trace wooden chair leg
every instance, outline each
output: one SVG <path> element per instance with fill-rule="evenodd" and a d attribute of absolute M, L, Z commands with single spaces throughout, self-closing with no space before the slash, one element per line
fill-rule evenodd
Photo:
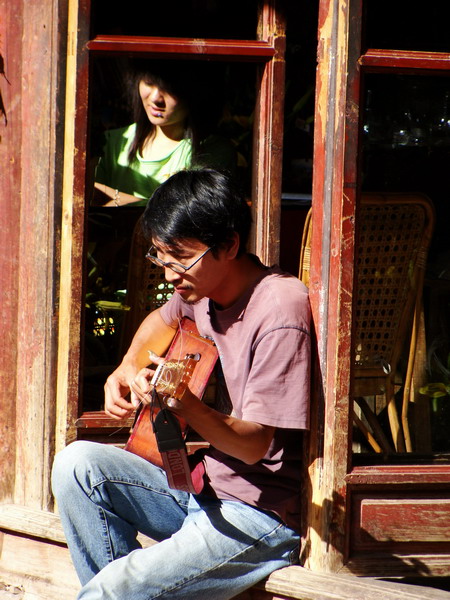
<path fill-rule="evenodd" d="M 386 396 L 388 417 L 395 450 L 398 452 L 406 452 L 405 442 L 403 435 L 395 402 L 394 383 L 392 379 L 388 378 L 386 381 Z"/>
<path fill-rule="evenodd" d="M 384 453 L 389 454 L 395 453 L 393 448 L 381 427 L 376 415 L 372 410 L 368 404 L 364 397 L 355 397 L 355 401 L 361 409 L 371 428 L 374 436 L 381 447 Z"/>
<path fill-rule="evenodd" d="M 424 385 L 426 377 L 425 373 L 426 351 L 425 322 L 423 305 L 420 297 L 416 304 L 410 346 L 410 351 L 409 355 L 403 395 L 402 416 L 402 424 L 404 433 L 407 452 L 413 452 L 413 441 L 410 434 L 409 411 L 410 403 L 415 403 L 415 398 L 414 385 Z M 429 429 L 429 421 L 425 418 L 421 424 L 420 420 L 414 419 L 413 429 L 415 434 L 414 441 L 416 451 L 419 451 L 419 447 L 423 445 L 422 440 L 426 438 L 430 439 L 431 435 L 427 428 Z M 415 411 L 419 412 L 419 401 L 415 407 Z M 420 428 L 417 432 L 415 424 L 420 424 Z"/>
<path fill-rule="evenodd" d="M 353 420 L 355 424 L 361 432 L 369 444 L 374 449 L 376 453 L 382 453 L 382 449 L 370 431 L 366 426 L 362 420 L 356 415 L 355 411 L 353 411 Z"/>

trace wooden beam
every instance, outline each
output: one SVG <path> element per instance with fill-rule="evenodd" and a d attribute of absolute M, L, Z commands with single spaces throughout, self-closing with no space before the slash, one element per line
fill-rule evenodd
<path fill-rule="evenodd" d="M 309 527 L 302 557 L 306 566 L 314 570 L 337 572 L 344 564 L 346 546 L 346 490 L 345 479 L 349 454 L 348 437 L 350 417 L 349 404 L 350 368 L 352 268 L 353 262 L 353 222 L 350 216 L 355 207 L 344 191 L 344 163 L 346 135 L 347 97 L 349 18 L 353 3 L 321 0 L 319 7 L 318 67 L 316 84 L 312 216 L 311 266 L 309 291 L 318 348 L 318 363 L 314 380 L 309 467 L 311 486 L 307 522 Z"/>
<path fill-rule="evenodd" d="M 270 40 L 275 49 L 275 57 L 260 70 L 259 90 L 254 122 L 258 126 L 254 127 L 252 209 L 254 224 L 252 235 L 252 251 L 256 253 L 264 264 L 270 265 L 278 262 L 281 212 L 281 173 L 284 119 L 285 51 L 285 18 L 279 2 L 275 0 L 267 0 L 263 5 L 259 20 L 258 37 L 263 40 Z"/>
<path fill-rule="evenodd" d="M 389 50 L 370 49 L 359 58 L 360 65 L 367 68 L 395 68 L 397 72 L 399 69 L 444 70 L 450 70 L 450 53 L 442 53 L 415 51 Z"/>
<path fill-rule="evenodd" d="M 213 58 L 221 58 L 225 60 L 249 60 L 266 61 L 271 59 L 275 53 L 275 49 L 270 40 L 234 40 L 167 38 L 136 36 L 99 35 L 88 42 L 87 47 L 91 52 L 108 54 L 115 53 L 158 54 L 156 55 L 166 57 Z"/>
<path fill-rule="evenodd" d="M 299 566 L 292 566 L 274 572 L 263 584 L 263 590 L 277 596 L 268 596 L 268 598 L 280 597 L 301 600 L 397 600 L 450 600 L 450 592 L 421 586 L 414 586 L 393 582 L 380 581 L 374 578 L 360 578 L 349 575 L 313 572 Z"/>
<path fill-rule="evenodd" d="M 0 58 L 4 61 L 5 77 L 0 77 L 0 97 L 5 114 L 0 116 L 0 159 L 2 183 L 0 187 L 0 274 L 3 290 L 0 314 L 0 325 L 2 333 L 2 343 L 0 347 L 0 384 L 2 391 L 0 406 L 2 414 L 2 424 L 0 436 L 0 495 L 7 501 L 12 499 L 14 490 L 16 441 L 15 430 L 16 411 L 15 402 L 18 381 L 16 359 L 17 361 L 18 283 L 19 235 L 16 227 L 20 220 L 21 176 L 21 148 L 23 131 L 20 126 L 21 98 L 20 94 L 22 74 L 23 4 L 19 2 L 12 3 L 8 0 L 0 0 Z"/>
<path fill-rule="evenodd" d="M 314 573 L 298 566 L 292 566 L 274 572 L 268 579 L 239 595 L 233 600 L 381 600 L 450 600 L 450 592 L 429 587 L 382 581 L 372 578 L 359 578 L 349 575 L 338 575 Z M 5 598 L 32 598 L 50 600 L 75 600 L 80 586 L 67 549 L 62 545 L 46 543 L 37 539 L 31 539 L 5 532 L 0 532 L 0 539 L 2 550 L 0 558 L 0 594 Z"/>
<path fill-rule="evenodd" d="M 65 543 L 65 538 L 61 524 L 58 515 L 46 511 L 42 511 L 23 506 L 11 504 L 0 505 L 0 529 L 9 530 L 22 534 L 49 540 L 53 542 Z"/>
<path fill-rule="evenodd" d="M 5 292 L 2 310 L 9 321 L 2 330 L 10 361 L 2 370 L 10 382 L 4 386 L 5 441 L 14 431 L 15 451 L 5 444 L 2 449 L 8 452 L 0 457 L 3 468 L 1 497 L 35 508 L 47 507 L 51 502 L 49 475 L 53 455 L 56 360 L 56 298 L 54 280 L 59 268 L 57 245 L 59 234 L 59 180 L 55 166 L 62 148 L 62 133 L 58 122 L 59 104 L 59 83 L 61 38 L 59 9 L 65 3 L 51 0 L 44 3 L 2 2 L 2 25 L 0 31 L 0 51 L 5 61 L 5 71 L 8 81 L 4 100 L 8 123 L 2 131 L 2 168 L 6 185 L 2 185 L 2 238 L 8 246 L 2 256 L 1 276 Z M 14 476 L 14 493 L 11 498 L 12 478 Z"/>
<path fill-rule="evenodd" d="M 83 300 L 82 280 L 83 276 L 83 250 L 85 215 L 84 174 L 86 158 L 86 132 L 81 124 L 87 120 L 87 80 L 88 64 L 87 53 L 83 48 L 86 22 L 82 31 L 78 19 L 78 14 L 88 10 L 83 4 L 88 0 L 68 0 L 68 12 L 65 123 L 65 153 L 62 167 L 63 173 L 61 248 L 61 266 L 60 289 L 57 387 L 56 397 L 57 413 L 55 439 L 56 451 L 60 450 L 76 438 L 75 422 L 78 415 L 78 402 L 80 387 L 80 340 Z M 74 115 L 78 115 L 77 128 Z"/>
<path fill-rule="evenodd" d="M 345 478 L 347 484 L 357 486 L 389 486 L 391 491 L 400 486 L 407 486 L 417 488 L 422 484 L 427 486 L 434 485 L 448 489 L 450 482 L 450 476 L 448 465 L 442 464 L 428 464 L 384 465 L 367 465 L 363 467 L 354 467 L 351 471 Z"/>
<path fill-rule="evenodd" d="M 75 600 L 80 587 L 67 547 L 57 544 L 53 544 L 37 539 L 31 539 L 0 530 L 1 553 L 0 558 L 0 594 L 2 598 L 10 592 L 12 599 L 59 600 Z"/>

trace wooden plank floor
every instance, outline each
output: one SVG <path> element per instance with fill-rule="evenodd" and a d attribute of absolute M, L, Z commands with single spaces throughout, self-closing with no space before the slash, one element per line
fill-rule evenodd
<path fill-rule="evenodd" d="M 4 531 L 0 533 L 0 600 L 75 600 L 80 586 L 66 546 Z M 298 566 L 292 566 L 275 572 L 265 581 L 235 598 L 237 600 L 450 600 L 450 592 L 422 586 L 415 586 L 347 575 L 316 573 Z"/>
<path fill-rule="evenodd" d="M 75 600 L 80 586 L 67 547 L 59 544 L 28 538 L 24 536 L 0 532 L 1 543 L 0 566 L 0 599 L 13 598 L 17 600 Z"/>

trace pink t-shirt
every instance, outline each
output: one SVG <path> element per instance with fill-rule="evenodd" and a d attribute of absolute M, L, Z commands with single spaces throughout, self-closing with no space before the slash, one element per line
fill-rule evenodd
<path fill-rule="evenodd" d="M 177 293 L 162 308 L 161 315 L 167 324 L 173 325 L 184 315 L 194 320 L 201 335 L 212 338 L 217 345 L 222 369 L 232 406 L 232 414 L 238 418 L 277 427 L 273 441 L 265 457 L 254 465 L 248 465 L 213 448 L 205 456 L 207 474 L 211 488 L 219 498 L 237 500 L 277 513 L 287 524 L 297 530 L 300 525 L 300 484 L 302 452 L 302 436 L 300 431 L 309 427 L 310 359 L 310 310 L 307 289 L 298 279 L 274 267 L 266 270 L 261 278 L 232 306 L 225 310 L 217 310 L 209 299 L 205 298 L 193 305 L 186 304 Z"/>

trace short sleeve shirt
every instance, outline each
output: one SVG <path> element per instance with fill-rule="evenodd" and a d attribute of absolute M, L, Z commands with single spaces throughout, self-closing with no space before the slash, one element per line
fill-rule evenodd
<path fill-rule="evenodd" d="M 192 156 L 192 142 L 188 139 L 183 139 L 172 152 L 158 160 L 146 160 L 138 153 L 135 161 L 130 164 L 128 158 L 129 150 L 135 136 L 136 124 L 132 124 L 128 127 L 106 131 L 106 141 L 103 152 L 96 171 L 96 181 L 107 185 L 111 187 L 143 199 L 135 204 L 136 206 L 145 205 L 157 187 L 175 173 L 186 168 L 190 168 Z"/>
<path fill-rule="evenodd" d="M 174 150 L 157 160 L 146 160 L 138 153 L 134 162 L 130 164 L 128 159 L 129 151 L 136 134 L 136 123 L 126 127 L 110 130 L 105 133 L 105 142 L 102 155 L 96 170 L 96 181 L 142 199 L 133 204 L 137 206 L 146 206 L 148 200 L 159 185 L 165 181 L 172 175 L 179 171 L 193 166 L 193 148 L 191 140 L 186 138 L 181 140 Z M 210 136 L 201 143 L 199 156 L 197 157 L 195 166 L 208 166 L 229 171 L 231 175 L 236 175 L 236 152 L 230 143 L 218 136 Z"/>
<path fill-rule="evenodd" d="M 231 402 L 233 417 L 276 427 L 273 441 L 264 458 L 254 465 L 248 465 L 213 448 L 208 453 L 205 459 L 210 486 L 218 498 L 239 500 L 276 513 L 295 530 L 299 524 L 302 441 L 301 431 L 309 427 L 310 360 L 310 310 L 307 289 L 299 280 L 275 267 L 266 270 L 263 276 L 232 306 L 225 310 L 217 310 L 209 299 L 205 298 L 193 305 L 186 304 L 176 293 L 160 311 L 166 323 L 173 325 L 184 315 L 194 320 L 201 335 L 212 338 L 217 346 L 224 377 Z"/>

